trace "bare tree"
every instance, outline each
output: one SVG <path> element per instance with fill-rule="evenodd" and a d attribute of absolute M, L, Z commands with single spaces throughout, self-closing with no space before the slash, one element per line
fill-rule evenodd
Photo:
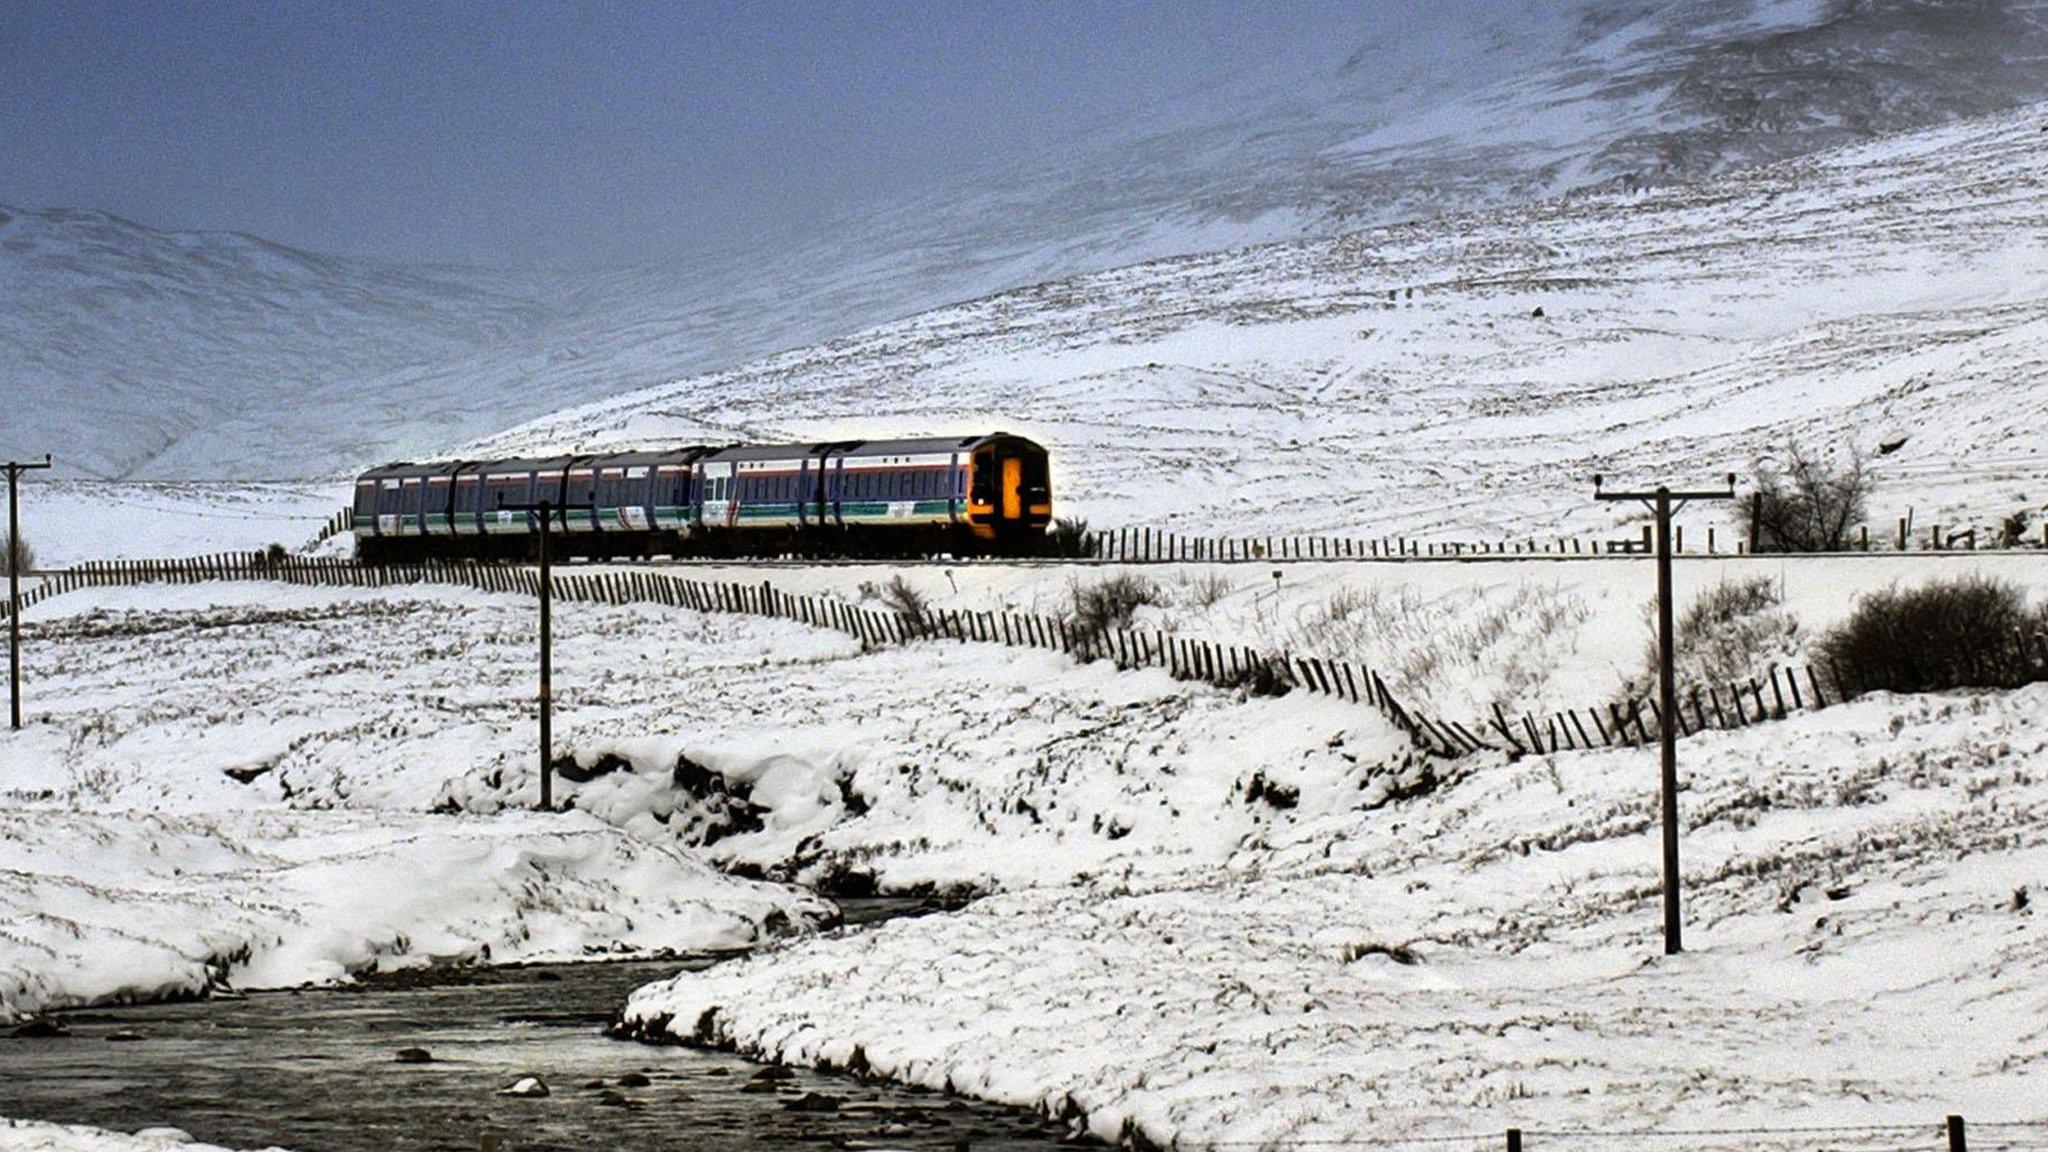
<path fill-rule="evenodd" d="M 1867 499 L 1875 481 L 1862 451 L 1852 445 L 1843 450 L 1839 465 L 1794 443 L 1788 445 L 1782 465 L 1761 457 L 1752 466 L 1752 491 L 1746 502 L 1753 552 L 1813 552 L 1846 550 L 1851 530 L 1865 520 Z"/>

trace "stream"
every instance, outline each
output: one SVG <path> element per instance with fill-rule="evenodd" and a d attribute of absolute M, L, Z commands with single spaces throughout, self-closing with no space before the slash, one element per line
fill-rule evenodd
<path fill-rule="evenodd" d="M 280 1146 L 304 1152 L 417 1152 L 500 1147 L 505 1150 L 916 1148 L 1043 1149 L 1056 1145 L 1064 1131 L 1025 1112 L 914 1089 L 801 1070 L 788 1080 L 760 1079 L 762 1066 L 733 1055 L 609 1039 L 602 1032 L 634 988 L 720 959 L 696 958 L 457 970 L 329 989 L 252 993 L 245 998 L 75 1010 L 57 1015 L 70 1034 L 50 1039 L 0 1035 L 0 1116 L 86 1124 L 126 1131 L 162 1124 L 182 1129 L 201 1141 L 246 1149 Z M 870 921 L 911 910 L 881 900 L 847 907 L 849 921 Z M 498 1092 L 527 1074 L 541 1078 L 550 1094 L 536 1098 L 505 1097 Z M 408 1046 L 428 1049 L 432 1063 L 399 1063 L 395 1054 Z M 791 1106 L 809 1094 L 811 1106 L 835 1110 L 805 1111 Z"/>

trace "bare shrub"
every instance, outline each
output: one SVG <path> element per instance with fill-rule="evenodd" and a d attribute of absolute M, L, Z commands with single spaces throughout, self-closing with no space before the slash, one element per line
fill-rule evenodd
<path fill-rule="evenodd" d="M 1238 666 L 1234 671 L 1227 671 L 1214 681 L 1219 687 L 1241 690 L 1252 696 L 1283 696 L 1292 690 L 1292 683 L 1280 670 L 1279 657 L 1263 657 Z"/>
<path fill-rule="evenodd" d="M 35 570 L 37 566 L 35 552 L 31 543 L 23 536 L 14 536 L 9 538 L 9 547 L 0 550 L 0 576 L 16 573 L 26 574 Z"/>
<path fill-rule="evenodd" d="M 1204 571 L 1184 580 L 1188 604 L 1203 609 L 1211 608 L 1235 590 L 1233 585 L 1216 571 Z"/>
<path fill-rule="evenodd" d="M 2011 688 L 2042 678 L 2043 666 L 2034 656 L 2037 638 L 2048 623 L 2042 612 L 2029 609 L 2019 588 L 2006 582 L 1978 576 L 1966 576 L 1906 590 L 1892 588 L 1862 596 L 1851 617 L 1822 637 L 1818 648 L 1845 697 L 1876 690 L 1911 693 L 1970 687 Z"/>
<path fill-rule="evenodd" d="M 1579 593 L 1531 581 L 1501 589 L 1458 589 L 1427 597 L 1412 586 L 1361 585 L 1339 588 L 1323 603 L 1303 609 L 1279 641 L 1284 648 L 1366 663 L 1385 677 L 1397 692 L 1443 709 L 1487 711 L 1494 703 L 1517 710 L 1543 698 L 1551 681 L 1569 668 L 1581 625 L 1590 617 L 1590 607 Z"/>
<path fill-rule="evenodd" d="M 1745 503 L 1751 530 L 1752 552 L 1810 552 L 1846 550 L 1851 530 L 1865 520 L 1867 499 L 1875 481 L 1862 452 L 1852 446 L 1844 451 L 1845 460 L 1839 466 L 1811 453 L 1795 442 L 1788 447 L 1783 467 L 1761 458 L 1752 465 L 1752 490 Z"/>
<path fill-rule="evenodd" d="M 1048 535 L 1048 541 L 1055 555 L 1068 558 L 1078 558 L 1092 556 L 1095 552 L 1095 536 L 1090 532 L 1088 520 L 1076 518 L 1057 518 L 1054 522 Z"/>
<path fill-rule="evenodd" d="M 1127 572 L 1089 586 L 1074 585 L 1069 624 L 1070 632 L 1092 639 L 1129 627 L 1137 607 L 1162 604 L 1163 600 L 1157 585 L 1142 577 Z"/>
<path fill-rule="evenodd" d="M 911 585 L 901 574 L 897 574 L 877 590 L 877 596 L 885 607 L 898 614 L 922 619 L 929 608 L 928 598 Z"/>
<path fill-rule="evenodd" d="M 1701 593 L 1674 622 L 1674 674 L 1680 689 L 1748 680 L 1773 665 L 1782 665 L 1798 657 L 1801 642 L 1797 620 L 1783 607 L 1778 585 L 1767 576 L 1725 581 Z M 1645 649 L 1643 670 L 1623 683 L 1621 690 L 1623 700 L 1645 699 L 1656 691 L 1658 660 L 1653 606 L 1645 610 L 1653 633 Z"/>

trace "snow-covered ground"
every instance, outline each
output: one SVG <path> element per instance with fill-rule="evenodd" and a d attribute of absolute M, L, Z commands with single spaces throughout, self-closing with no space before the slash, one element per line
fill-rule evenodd
<path fill-rule="evenodd" d="M 20 487 L 22 534 L 33 549 L 37 567 L 66 567 L 91 560 L 187 557 L 212 553 L 262 551 L 275 542 L 295 552 L 304 548 L 351 498 L 346 483 L 136 482 L 42 481 L 31 479 Z"/>
<path fill-rule="evenodd" d="M 1660 956 L 1654 750 L 1604 751 L 1489 764 L 1368 812 L 1340 792 L 1303 793 L 1293 820 L 1224 864 L 1152 881 L 1111 880 L 997 896 L 952 915 L 893 923 L 872 932 L 802 941 L 639 991 L 627 1011 L 646 1030 L 795 1063 L 865 1067 L 880 1075 L 1045 1109 L 1104 1139 L 1141 1137 L 1154 1147 L 1273 1147 L 1472 1134 L 1490 1144 L 1504 1128 L 1622 1131 L 1825 1124 L 1913 1124 L 1919 1133 L 1827 1134 L 1827 1148 L 1929 1147 L 1946 1112 L 1988 1120 L 2048 1120 L 2038 1085 L 2048 973 L 2039 909 L 2048 874 L 2048 687 L 2013 693 L 1872 699 L 1760 729 L 1689 739 L 1681 752 L 1688 952 Z M 1691 1149 L 1814 1145 L 1752 1136 L 1697 1136 Z"/>
<path fill-rule="evenodd" d="M 1077 592 L 1113 581 L 1136 580 L 1156 599 L 1133 614 L 1133 628 L 1359 663 L 1378 671 L 1402 702 L 1459 722 L 1486 717 L 1496 703 L 1512 714 L 1598 705 L 1646 674 L 1655 596 L 1654 561 L 1644 557 L 1584 559 L 1054 566 L 845 566 L 757 570 L 701 564 L 685 571 L 692 578 L 745 582 L 766 578 L 785 593 L 833 595 L 880 610 L 894 580 L 936 609 L 1069 617 Z M 1859 597 L 1878 590 L 1974 576 L 2003 581 L 2048 604 L 2048 558 L 2033 554 L 1879 553 L 1864 557 L 1688 556 L 1674 564 L 1674 598 L 1680 614 L 1703 595 L 1727 583 L 1765 580 L 1793 629 L 1776 657 L 1780 664 L 1802 663 L 1811 641 L 1847 617 Z"/>
<path fill-rule="evenodd" d="M 531 600 L 458 589 L 333 590 L 253 583 L 80 590 L 29 611 L 29 728 L 0 740 L 11 812 L 0 824 L 0 973 L 12 1011 L 85 999 L 338 978 L 363 966 L 744 942 L 823 911 L 810 896 L 714 874 L 710 867 L 859 888 L 977 888 L 998 893 L 961 911 L 849 934 L 801 935 L 739 962 L 644 989 L 630 1009 L 646 1029 L 795 1062 L 831 1063 L 1070 1115 L 1096 1134 L 1206 1145 L 1533 1129 L 1926 1123 L 1949 1110 L 1998 1120 L 2048 1117 L 2023 1076 L 2044 1057 L 2040 891 L 2048 881 L 2048 689 L 1864 701 L 1682 745 L 1690 952 L 1658 958 L 1654 751 L 1426 761 L 1372 710 L 1305 695 L 1262 699 L 1034 651 L 940 641 L 865 652 L 849 637 L 778 621 L 567 601 L 558 610 L 556 682 L 563 816 L 532 814 Z M 1349 579 L 1410 581 L 1405 597 L 1453 605 L 1440 630 L 1533 579 L 1592 602 L 1584 650 L 1629 652 L 1648 571 L 1637 561 L 1291 567 L 1265 610 L 1249 586 L 1215 601 L 1219 629 L 1327 600 Z M 1971 566 L 2039 588 L 2026 557 L 1696 561 L 1681 568 L 1690 593 L 1728 567 L 1778 566 L 1786 604 L 1819 622 L 1911 566 Z M 912 574 L 962 604 L 1055 600 L 1068 572 L 966 569 Z M 844 589 L 854 569 L 786 575 Z M 1545 648 L 1562 684 L 1573 653 Z M 1762 1146 L 1733 1136 L 1697 1147 Z"/>
<path fill-rule="evenodd" d="M 992 295 L 751 364 L 570 411 L 484 441 L 477 452 L 750 437 L 822 438 L 1003 427 L 1038 437 L 1054 450 L 1056 496 L 1066 513 L 1109 525 L 1140 523 L 1246 534 L 1300 530 L 1470 538 L 1606 530 L 1620 512 L 1592 501 L 1591 478 L 1707 484 L 1798 438 L 1812 448 L 1905 441 L 1875 463 L 1874 533 L 1911 513 L 1915 527 L 1985 525 L 2048 500 L 2048 459 L 2037 442 L 2044 404 L 2041 346 L 2048 319 L 2048 160 L 2041 105 L 1681 187 L 1570 196 L 1529 206 L 1128 267 Z"/>
<path fill-rule="evenodd" d="M 0 1152 L 167 1152 L 174 1149 L 178 1152 L 225 1152 L 216 1146 L 192 1141 L 182 1131 L 166 1128 L 146 1129 L 130 1134 L 74 1125 L 55 1124 L 32 1121 L 0 1119 Z"/>
<path fill-rule="evenodd" d="M 601 773 L 564 772 L 556 794 L 577 811 L 548 819 L 527 812 L 537 793 L 531 710 L 534 611 L 531 600 L 445 588 L 363 591 L 226 583 L 85 590 L 50 599 L 26 613 L 27 727 L 0 739 L 11 811 L 1 829 L 0 901 L 23 926 L 0 936 L 0 1004 L 12 1011 L 116 995 L 333 979 L 364 965 L 575 954 L 585 947 L 685 948 L 735 945 L 824 911 L 813 897 L 716 876 L 707 865 L 888 889 L 1014 887 L 1103 874 L 1154 875 L 1227 858 L 1289 814 L 1277 798 L 1308 788 L 1378 803 L 1433 771 L 1375 711 L 1322 698 L 1263 700 L 1046 654 L 979 645 L 929 644 L 865 654 L 852 638 L 783 622 L 638 606 L 563 603 L 556 614 L 556 748 Z"/>

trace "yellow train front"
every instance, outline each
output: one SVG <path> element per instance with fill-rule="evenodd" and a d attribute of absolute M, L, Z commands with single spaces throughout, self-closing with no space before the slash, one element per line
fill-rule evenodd
<path fill-rule="evenodd" d="M 355 530 L 358 556 L 371 563 L 436 558 L 515 558 L 531 554 L 540 528 L 538 514 L 520 508 L 546 501 L 563 555 L 592 557 L 822 555 L 1043 554 L 1053 512 L 1047 451 L 1029 439 L 998 433 L 963 437 L 768 445 L 695 446 L 622 454 L 389 465 L 363 474 L 357 485 Z"/>

